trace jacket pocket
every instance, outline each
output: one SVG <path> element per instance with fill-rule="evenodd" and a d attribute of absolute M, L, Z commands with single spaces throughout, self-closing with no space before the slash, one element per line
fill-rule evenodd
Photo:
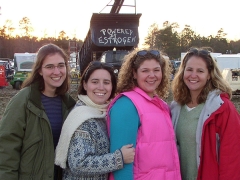
<path fill-rule="evenodd" d="M 25 144 L 23 149 L 22 149 L 20 165 L 19 169 L 20 173 L 20 175 L 32 176 L 36 172 L 41 169 L 42 165 L 40 153 L 42 144 L 42 140 L 40 137 L 36 137 L 31 141 Z"/>
<path fill-rule="evenodd" d="M 167 177 L 166 174 L 166 169 L 164 168 L 159 168 L 157 169 L 153 169 L 148 172 L 141 174 L 134 174 L 134 179 L 139 180 L 162 180 L 173 179 L 171 178 L 165 178 Z"/>

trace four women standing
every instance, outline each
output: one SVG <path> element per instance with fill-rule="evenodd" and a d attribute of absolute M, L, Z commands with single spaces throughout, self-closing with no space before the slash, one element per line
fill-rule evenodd
<path fill-rule="evenodd" d="M 223 79 L 216 63 L 207 50 L 192 48 L 186 54 L 172 83 L 172 87 L 174 100 L 171 104 L 171 113 L 164 99 L 168 94 L 170 81 L 170 66 L 158 50 L 150 50 L 132 51 L 125 59 L 118 77 L 117 94 L 115 98 L 116 81 L 112 66 L 98 62 L 92 62 L 83 73 L 78 92 L 78 101 L 62 126 L 63 121 L 76 102 L 67 93 L 69 87 L 67 61 L 67 56 L 60 48 L 52 44 L 43 46 L 39 49 L 36 62 L 31 76 L 24 82 L 23 88 L 9 103 L 0 124 L 0 179 L 58 179 L 57 168 L 53 166 L 54 150 L 57 144 L 55 163 L 64 168 L 63 179 L 108 179 L 108 173 L 114 171 L 110 176 L 110 179 L 128 180 L 137 179 L 164 179 L 168 180 L 189 179 L 209 180 L 220 179 L 240 179 L 240 118 L 239 114 L 229 99 L 232 93 L 230 87 Z M 106 115 L 108 120 L 109 142 L 106 124 Z M 179 151 L 178 157 L 175 139 L 175 132 Z M 181 174 L 180 173 L 179 158 L 180 156 Z"/>

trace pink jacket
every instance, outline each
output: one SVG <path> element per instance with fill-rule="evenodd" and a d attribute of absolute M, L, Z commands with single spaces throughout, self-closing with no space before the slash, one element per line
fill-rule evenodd
<path fill-rule="evenodd" d="M 110 108 L 113 104 L 120 96 L 124 95 L 131 99 L 135 106 L 138 112 L 140 118 L 141 124 L 139 128 L 138 133 L 136 147 L 136 152 L 134 162 L 134 179 L 137 180 L 177 180 L 181 179 L 179 161 L 176 145 L 175 138 L 173 127 L 170 116 L 170 112 L 167 104 L 158 97 L 150 98 L 145 92 L 138 88 L 136 88 L 132 91 L 123 93 L 115 98 L 111 103 Z M 108 117 L 108 126 L 110 121 Z"/>

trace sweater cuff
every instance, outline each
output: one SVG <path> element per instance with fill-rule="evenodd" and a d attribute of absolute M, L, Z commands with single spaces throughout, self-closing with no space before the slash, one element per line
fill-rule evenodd
<path fill-rule="evenodd" d="M 117 169 L 122 169 L 123 167 L 123 156 L 121 150 L 117 149 L 115 152 L 116 165 Z"/>

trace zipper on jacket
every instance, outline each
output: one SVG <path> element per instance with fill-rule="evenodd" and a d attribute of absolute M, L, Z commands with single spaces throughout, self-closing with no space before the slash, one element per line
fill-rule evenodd
<path fill-rule="evenodd" d="M 218 164 L 219 164 L 219 156 L 220 142 L 220 138 L 218 133 L 216 133 L 216 156 Z"/>
<path fill-rule="evenodd" d="M 38 116 L 39 119 L 37 120 L 41 123 L 38 124 L 40 124 L 40 128 L 42 133 L 41 135 L 42 137 L 42 141 L 41 145 L 42 143 L 41 147 L 39 144 L 38 149 L 36 155 L 33 162 L 34 162 L 33 165 L 32 170 L 30 175 L 30 179 L 32 180 L 36 178 L 34 178 L 36 175 L 36 169 L 35 171 L 36 165 L 36 158 L 41 156 L 39 156 L 39 152 L 43 151 L 42 152 L 44 153 L 44 150 L 43 152 L 44 140 L 44 131 L 42 127 L 42 118 Z M 44 160 L 41 162 L 44 163 Z M 44 156 L 44 155 L 43 153 L 43 158 Z M 44 170 L 43 173 L 44 175 Z"/>

